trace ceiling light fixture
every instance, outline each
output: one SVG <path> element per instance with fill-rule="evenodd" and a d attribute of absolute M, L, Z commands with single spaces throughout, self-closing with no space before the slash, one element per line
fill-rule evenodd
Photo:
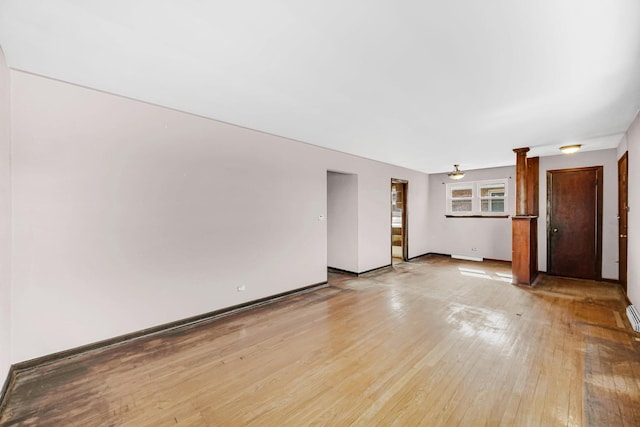
<path fill-rule="evenodd" d="M 463 178 L 465 175 L 465 173 L 459 169 L 459 165 L 458 164 L 454 164 L 454 169 L 452 172 L 448 173 L 449 178 L 457 180 Z"/>
<path fill-rule="evenodd" d="M 575 144 L 573 145 L 569 145 L 560 147 L 560 150 L 565 154 L 572 154 L 580 150 L 581 146 L 580 144 Z"/>

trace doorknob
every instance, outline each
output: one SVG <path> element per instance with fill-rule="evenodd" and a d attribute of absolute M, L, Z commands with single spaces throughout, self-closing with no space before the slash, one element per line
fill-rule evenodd
<path fill-rule="evenodd" d="M 627 235 L 625 234 L 620 234 L 620 238 L 627 238 Z"/>
<path fill-rule="evenodd" d="M 555 233 L 559 232 L 558 231 L 558 228 L 554 228 L 551 230 Z"/>

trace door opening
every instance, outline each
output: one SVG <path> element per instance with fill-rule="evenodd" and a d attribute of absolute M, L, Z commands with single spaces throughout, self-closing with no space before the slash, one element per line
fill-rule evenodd
<path fill-rule="evenodd" d="M 395 179 L 391 179 L 391 258 L 392 264 L 397 262 L 408 261 L 408 243 L 407 204 L 407 199 L 408 181 Z"/>
<path fill-rule="evenodd" d="M 358 176 L 350 173 L 327 171 L 327 215 L 326 219 L 327 229 L 327 267 L 356 274 L 359 272 L 358 259 Z"/>

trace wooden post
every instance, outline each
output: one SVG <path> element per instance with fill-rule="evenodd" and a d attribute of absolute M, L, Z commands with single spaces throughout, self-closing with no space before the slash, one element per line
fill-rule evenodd
<path fill-rule="evenodd" d="M 527 159 L 526 163 L 527 167 L 527 215 L 539 216 L 539 157 L 532 157 Z"/>
<path fill-rule="evenodd" d="M 538 162 L 536 157 L 529 166 L 526 155 L 530 148 L 519 148 L 513 150 L 516 154 L 516 214 L 512 219 L 512 269 L 513 283 L 531 285 L 537 274 L 537 214 L 538 198 L 536 192 L 538 188 Z"/>
<path fill-rule="evenodd" d="M 527 198 L 527 159 L 526 154 L 530 149 L 527 147 L 512 150 L 516 153 L 516 215 L 528 215 L 527 209 L 528 207 Z"/>

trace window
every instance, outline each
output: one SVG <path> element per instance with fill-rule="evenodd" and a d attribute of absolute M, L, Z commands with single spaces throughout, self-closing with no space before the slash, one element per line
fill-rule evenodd
<path fill-rule="evenodd" d="M 508 214 L 508 196 L 507 192 L 508 182 L 507 178 L 498 180 L 456 183 L 451 183 L 447 184 L 447 210 L 446 214 L 450 216 L 504 216 Z"/>
<path fill-rule="evenodd" d="M 452 185 L 450 189 L 450 211 L 454 213 L 471 213 L 473 210 L 473 185 Z"/>

